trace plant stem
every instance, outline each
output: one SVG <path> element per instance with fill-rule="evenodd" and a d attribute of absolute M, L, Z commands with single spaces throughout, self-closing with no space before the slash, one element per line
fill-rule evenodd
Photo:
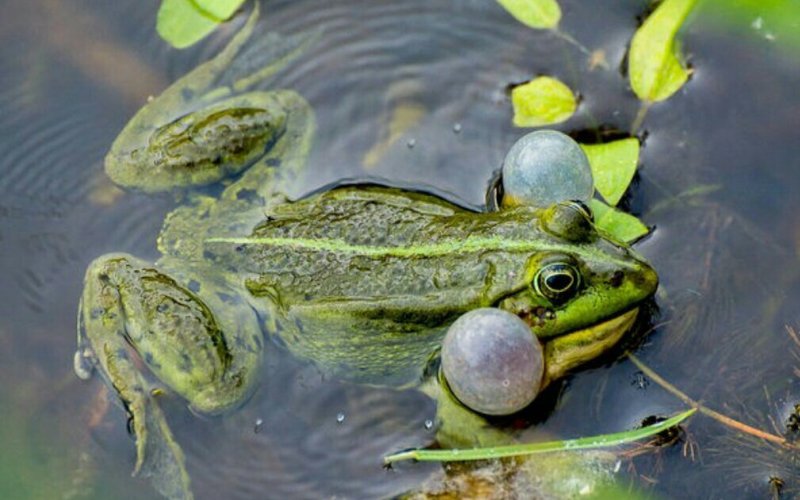
<path fill-rule="evenodd" d="M 724 425 L 732 428 L 744 433 L 790 448 L 796 448 L 790 443 L 783 437 L 761 430 L 738 421 L 709 408 L 694 400 L 664 379 L 635 356 L 628 352 L 629 358 L 642 372 L 666 390 L 674 395 L 691 407 Z"/>
<path fill-rule="evenodd" d="M 650 108 L 651 102 L 645 101 L 641 105 L 633 122 L 631 126 L 631 135 L 636 135 L 638 131 L 641 126 L 646 115 Z"/>
<path fill-rule="evenodd" d="M 568 43 L 572 45 L 587 56 L 591 56 L 591 52 L 587 48 L 574 38 L 570 35 L 557 29 L 553 29 L 552 31 L 555 35 Z"/>

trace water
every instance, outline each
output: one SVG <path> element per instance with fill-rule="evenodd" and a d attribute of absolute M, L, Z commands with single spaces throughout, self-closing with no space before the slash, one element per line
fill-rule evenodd
<path fill-rule="evenodd" d="M 16 498 L 152 498 L 147 481 L 128 477 L 133 464 L 133 441 L 126 435 L 124 413 L 110 400 L 99 377 L 83 383 L 72 373 L 76 310 L 86 264 L 108 251 L 125 251 L 146 259 L 156 259 L 155 239 L 164 215 L 176 203 L 170 195 L 150 197 L 116 191 L 102 173 L 102 158 L 115 135 L 146 98 L 218 51 L 239 23 L 226 27 L 197 48 L 181 52 L 165 48 L 153 31 L 156 3 L 36 0 L 8 0 L 0 25 L 0 222 L 0 400 L 0 494 Z M 797 123 L 800 112 L 798 50 L 765 35 L 770 22 L 745 16 L 726 22 L 698 15 L 682 36 L 695 72 L 689 84 L 668 102 L 652 107 L 642 126 L 647 133 L 639 179 L 628 204 L 657 231 L 638 248 L 653 262 L 662 279 L 657 326 L 636 354 L 680 389 L 713 408 L 768 431 L 780 433 L 798 397 L 798 351 L 784 326 L 800 327 L 798 249 L 800 245 Z M 602 49 L 611 69 L 589 69 L 582 54 L 551 34 L 525 29 L 490 1 L 431 2 L 267 1 L 267 26 L 288 33 L 322 28 L 322 39 L 278 78 L 277 84 L 298 90 L 312 103 L 320 123 L 307 182 L 291 194 L 299 195 L 343 178 L 378 178 L 448 194 L 466 204 L 480 205 L 492 174 L 522 130 L 513 128 L 505 87 L 540 74 L 557 76 L 582 94 L 578 114 L 558 129 L 568 132 L 629 127 L 639 108 L 617 68 L 646 1 L 592 3 L 563 0 L 562 28 L 592 50 Z M 201 498 L 304 497 L 382 497 L 411 489 L 439 468 L 434 464 L 405 464 L 386 471 L 380 462 L 383 454 L 429 443 L 433 405 L 422 393 L 353 386 L 323 379 L 313 368 L 295 359 L 271 359 L 264 372 L 271 374 L 248 405 L 226 418 L 197 417 L 175 400 L 165 405 Z M 788 495 L 800 492 L 800 475 L 787 451 L 751 440 L 699 416 L 688 426 L 686 458 L 681 444 L 622 464 L 622 479 L 667 497 L 764 498 L 779 476 Z M 527 440 L 547 436 L 575 437 L 630 428 L 649 415 L 675 413 L 685 406 L 653 383 L 644 383 L 637 367 L 625 360 L 579 372 L 547 398 L 554 410 L 522 433 Z M 701 196 L 676 196 L 701 184 L 716 188 Z"/>

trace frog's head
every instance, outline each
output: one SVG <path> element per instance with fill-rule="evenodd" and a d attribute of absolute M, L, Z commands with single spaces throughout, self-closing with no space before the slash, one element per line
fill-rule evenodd
<path fill-rule="evenodd" d="M 280 97 L 262 93 L 252 93 L 223 100 L 207 107 L 189 112 L 151 130 L 141 130 L 141 122 L 148 119 L 136 117 L 119 135 L 105 159 L 105 171 L 115 183 L 126 188 L 149 192 L 156 192 L 210 184 L 241 172 L 261 156 L 285 131 L 287 112 Z M 145 107 L 139 113 L 154 114 L 155 110 Z"/>
<path fill-rule="evenodd" d="M 633 324 L 640 304 L 655 293 L 658 278 L 653 268 L 640 256 L 629 247 L 600 232 L 594 227 L 590 210 L 579 202 L 565 202 L 556 204 L 545 210 L 539 220 L 543 249 L 530 255 L 525 265 L 523 280 L 524 286 L 500 298 L 495 305 L 521 317 L 544 345 L 545 368 L 544 385 L 562 376 L 569 370 L 599 356 L 612 347 Z"/>

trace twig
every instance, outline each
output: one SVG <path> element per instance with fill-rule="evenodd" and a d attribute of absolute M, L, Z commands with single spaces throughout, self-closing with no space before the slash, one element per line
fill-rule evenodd
<path fill-rule="evenodd" d="M 677 397 L 689 406 L 696 409 L 701 413 L 712 418 L 722 424 L 742 432 L 780 445 L 789 448 L 797 448 L 782 437 L 753 427 L 726 416 L 705 406 L 698 402 L 692 399 L 687 395 L 665 380 L 631 353 L 628 353 L 630 359 L 640 370 L 663 388 Z"/>
<path fill-rule="evenodd" d="M 800 337 L 796 331 L 793 327 L 789 325 L 785 325 L 785 328 L 787 332 L 795 344 L 799 347 L 800 347 Z"/>

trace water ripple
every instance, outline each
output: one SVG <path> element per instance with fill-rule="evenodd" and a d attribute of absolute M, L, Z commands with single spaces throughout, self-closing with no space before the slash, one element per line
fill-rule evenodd
<path fill-rule="evenodd" d="M 180 430 L 196 494 L 200 498 L 254 498 L 263 496 L 297 498 L 343 497 L 348 498 L 375 498 L 396 495 L 414 487 L 435 468 L 422 466 L 402 473 L 383 469 L 382 457 L 390 451 L 427 444 L 434 435 L 423 423 L 434 415 L 433 402 L 419 392 L 351 386 L 321 381 L 307 368 L 299 373 L 292 368 L 283 370 L 266 383 L 259 397 L 245 408 L 225 419 L 195 420 Z M 253 428 L 258 420 L 258 432 Z"/>

